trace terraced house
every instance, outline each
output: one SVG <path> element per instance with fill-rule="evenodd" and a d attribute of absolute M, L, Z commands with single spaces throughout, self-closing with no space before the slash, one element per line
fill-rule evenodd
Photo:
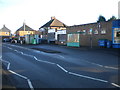
<path fill-rule="evenodd" d="M 11 36 L 11 30 L 9 29 L 4 25 L 3 24 L 3 28 L 0 29 L 0 38 L 4 39 L 5 38 L 10 38 Z"/>
<path fill-rule="evenodd" d="M 51 17 L 51 20 L 49 21 L 45 24 L 39 28 L 39 30 L 41 33 L 41 38 L 47 39 L 48 41 L 48 43 L 63 44 L 65 44 L 66 40 L 66 25 L 54 17 Z"/>

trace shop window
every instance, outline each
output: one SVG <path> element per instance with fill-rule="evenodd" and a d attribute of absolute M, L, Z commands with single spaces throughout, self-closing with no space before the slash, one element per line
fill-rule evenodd
<path fill-rule="evenodd" d="M 102 31 L 101 29 L 101 34 L 106 34 L 106 30 L 104 28 Z"/>
<path fill-rule="evenodd" d="M 98 30 L 96 30 L 95 29 L 94 34 L 98 34 Z"/>
<path fill-rule="evenodd" d="M 120 28 L 115 28 L 114 31 L 114 43 L 120 43 Z"/>

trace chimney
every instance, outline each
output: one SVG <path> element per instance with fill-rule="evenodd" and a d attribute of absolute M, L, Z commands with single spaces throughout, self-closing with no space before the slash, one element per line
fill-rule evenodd
<path fill-rule="evenodd" d="M 5 24 L 2 26 L 5 27 Z"/>
<path fill-rule="evenodd" d="M 53 17 L 52 15 L 51 20 L 56 19 L 54 15 Z"/>

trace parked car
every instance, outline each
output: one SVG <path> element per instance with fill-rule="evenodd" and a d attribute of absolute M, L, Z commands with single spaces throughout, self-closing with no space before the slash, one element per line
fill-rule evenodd
<path fill-rule="evenodd" d="M 10 42 L 12 40 L 8 38 L 4 38 L 3 41 L 4 42 Z"/>
<path fill-rule="evenodd" d="M 47 39 L 45 39 L 39 38 L 39 44 L 47 44 L 48 43 Z"/>

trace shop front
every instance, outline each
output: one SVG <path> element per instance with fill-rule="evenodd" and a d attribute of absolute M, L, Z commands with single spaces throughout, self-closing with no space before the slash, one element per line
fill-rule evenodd
<path fill-rule="evenodd" d="M 113 48 L 120 48 L 120 19 L 118 20 L 113 21 L 112 26 L 113 32 L 112 30 L 113 33 L 112 34 Z"/>

